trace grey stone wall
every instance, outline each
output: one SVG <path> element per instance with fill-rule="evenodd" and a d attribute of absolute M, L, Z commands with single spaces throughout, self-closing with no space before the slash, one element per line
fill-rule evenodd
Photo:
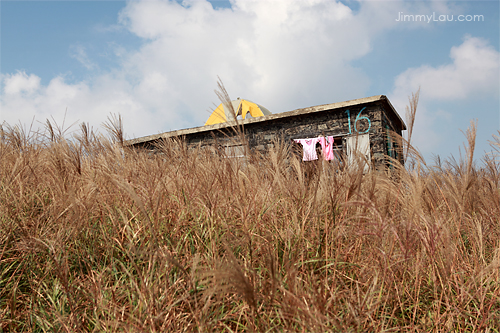
<path fill-rule="evenodd" d="M 302 114 L 294 114 L 290 116 L 245 124 L 244 129 L 245 135 L 249 148 L 264 152 L 274 145 L 278 140 L 291 144 L 293 139 L 310 138 L 321 136 L 334 136 L 338 145 L 343 145 L 343 138 L 352 135 L 370 133 L 370 144 L 372 160 L 376 168 L 386 162 L 383 156 L 388 154 L 387 143 L 387 125 L 396 132 L 400 134 L 402 130 L 395 125 L 397 118 L 385 109 L 386 105 L 381 101 L 376 102 Z M 232 127 L 215 130 L 201 131 L 185 135 L 181 137 L 189 148 L 210 146 L 220 148 L 237 144 L 237 131 Z M 147 144 L 151 150 L 155 143 L 151 142 Z"/>

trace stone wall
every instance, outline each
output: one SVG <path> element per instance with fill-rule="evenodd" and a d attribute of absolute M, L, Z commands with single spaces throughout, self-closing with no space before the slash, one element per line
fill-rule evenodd
<path fill-rule="evenodd" d="M 251 122 L 243 121 L 245 135 L 249 148 L 264 152 L 270 148 L 278 141 L 292 144 L 292 139 L 311 138 L 322 136 L 334 136 L 337 145 L 345 149 L 344 142 L 345 137 L 352 135 L 370 133 L 370 145 L 372 160 L 376 168 L 386 162 L 385 156 L 389 154 L 388 143 L 388 128 L 401 136 L 402 129 L 397 117 L 384 100 L 373 102 L 313 112 L 300 112 L 273 119 L 271 116 L 269 120 Z M 181 136 L 189 148 L 212 146 L 221 149 L 230 146 L 238 145 L 237 136 L 237 130 L 233 127 L 224 127 L 217 129 L 207 130 L 201 129 Z M 149 142 L 141 145 L 152 149 L 154 142 Z"/>

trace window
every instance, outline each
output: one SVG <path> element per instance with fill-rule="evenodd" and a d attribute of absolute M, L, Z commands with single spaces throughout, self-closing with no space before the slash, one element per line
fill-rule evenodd
<path fill-rule="evenodd" d="M 229 145 L 224 147 L 224 153 L 226 158 L 244 158 L 245 156 L 245 150 L 243 145 Z"/>

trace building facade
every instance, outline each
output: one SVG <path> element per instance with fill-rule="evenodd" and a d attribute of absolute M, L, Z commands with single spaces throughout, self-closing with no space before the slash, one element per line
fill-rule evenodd
<path fill-rule="evenodd" d="M 129 140 L 126 144 L 133 147 L 154 150 L 160 140 L 172 138 L 182 139 L 190 148 L 211 146 L 223 151 L 228 157 L 241 157 L 244 153 L 246 148 L 264 152 L 275 145 L 278 141 L 294 145 L 293 140 L 300 139 L 322 137 L 333 137 L 335 154 L 338 159 L 349 164 L 356 152 L 361 152 L 366 158 L 368 168 L 373 167 L 377 168 L 388 165 L 388 156 L 396 159 L 403 163 L 403 159 L 401 151 L 401 143 L 398 139 L 407 127 L 386 96 L 382 95 L 369 97 L 336 103 L 322 105 L 299 109 L 292 111 L 218 124 L 168 132 Z M 247 147 L 243 147 L 241 142 L 234 138 L 238 138 L 236 126 L 244 130 Z"/>

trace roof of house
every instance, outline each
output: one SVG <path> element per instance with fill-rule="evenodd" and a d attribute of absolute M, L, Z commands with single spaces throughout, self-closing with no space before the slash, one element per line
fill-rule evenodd
<path fill-rule="evenodd" d="M 321 105 L 298 109 L 291 111 L 267 115 L 259 117 L 251 118 L 250 117 L 243 120 L 232 121 L 211 125 L 203 126 L 166 132 L 137 138 L 126 141 L 125 145 L 132 145 L 144 143 L 164 138 L 168 138 L 222 129 L 235 126 L 237 124 L 249 124 L 263 122 L 283 118 L 307 114 L 346 107 L 365 104 L 380 101 L 385 102 L 400 122 L 402 130 L 406 130 L 406 126 L 404 122 L 385 95 L 375 95 L 377 96 L 368 97 L 346 101 Z"/>

